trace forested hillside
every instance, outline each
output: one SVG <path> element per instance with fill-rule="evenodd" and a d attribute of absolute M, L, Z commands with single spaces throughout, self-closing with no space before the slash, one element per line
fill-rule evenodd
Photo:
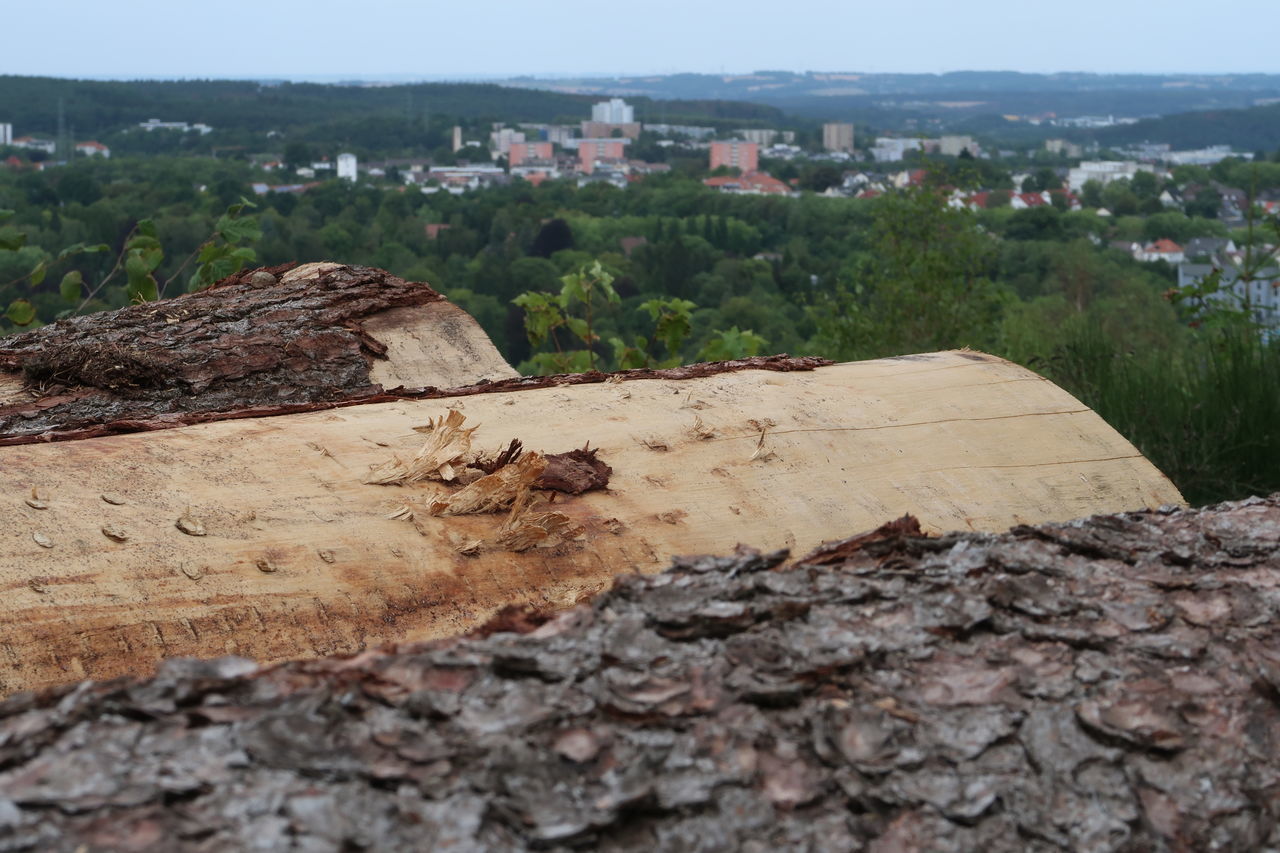
<path fill-rule="evenodd" d="M 212 142 L 249 144 L 262 151 L 268 146 L 267 132 L 285 133 L 290 140 L 338 142 L 384 152 L 423 143 L 424 131 L 431 131 L 442 140 L 452 122 L 575 122 L 589 118 L 593 97 L 503 87 L 490 84 L 425 83 L 389 86 L 355 86 L 245 81 L 94 81 L 31 77 L 0 76 L 0 120 L 14 125 L 16 133 L 53 135 L 57 127 L 60 100 L 66 121 L 78 137 L 107 137 L 118 145 L 125 141 L 122 133 L 151 118 L 211 125 L 221 138 Z M 702 100 L 665 102 L 661 109 L 670 121 L 753 123 L 780 119 L 777 108 L 748 103 Z M 133 133 L 155 143 L 169 134 Z M 649 102 L 639 98 L 637 108 L 643 113 Z"/>
<path fill-rule="evenodd" d="M 1193 112 L 1144 120 L 1135 124 L 1102 129 L 1096 133 L 1099 143 L 1117 146 L 1152 140 L 1167 142 L 1175 149 L 1199 148 L 1228 142 L 1238 148 L 1254 151 L 1274 149 L 1280 139 L 1280 103 L 1246 109 Z"/>

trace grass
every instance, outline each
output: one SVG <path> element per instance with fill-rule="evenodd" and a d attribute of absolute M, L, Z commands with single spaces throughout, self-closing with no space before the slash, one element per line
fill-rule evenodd
<path fill-rule="evenodd" d="M 1217 329 L 1196 334 L 1181 351 L 1138 352 L 1124 350 L 1092 330 L 1075 336 L 1049 370 L 1053 378 L 1087 404 L 1138 447 L 1158 467 L 1173 480 L 1190 504 L 1199 505 L 1280 491 L 1280 344 L 1267 342 L 1249 329 Z"/>

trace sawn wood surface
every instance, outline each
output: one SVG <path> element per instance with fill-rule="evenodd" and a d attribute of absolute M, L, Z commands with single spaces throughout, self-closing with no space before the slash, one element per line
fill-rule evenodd
<path fill-rule="evenodd" d="M 974 352 L 943 352 L 781 373 L 747 370 L 684 380 L 638 380 L 369 405 L 65 442 L 0 448 L 0 487 L 7 517 L 0 543 L 0 694 L 91 677 L 147 672 L 163 657 L 239 654 L 265 662 L 356 651 L 382 643 L 442 637 L 473 628 L 509 602 L 561 608 L 608 587 L 617 572 L 657 572 L 676 554 L 725 553 L 741 541 L 798 555 L 831 538 L 912 512 L 927 532 L 982 530 L 1182 503 L 1175 486 L 1097 415 L 1052 383 L 1006 361 Z M 574 541 L 515 554 L 493 543 L 504 515 L 389 519 L 404 500 L 450 490 L 438 482 L 409 487 L 367 485 L 365 475 L 393 455 L 412 456 L 425 437 L 413 430 L 452 408 L 463 412 L 477 448 L 492 453 L 518 438 L 528 450 L 554 454 L 589 444 L 614 471 L 609 488 L 573 497 L 557 494 L 552 507 L 584 527 Z M 184 516 L 202 526 L 206 535 L 192 536 L 176 524 Z"/>

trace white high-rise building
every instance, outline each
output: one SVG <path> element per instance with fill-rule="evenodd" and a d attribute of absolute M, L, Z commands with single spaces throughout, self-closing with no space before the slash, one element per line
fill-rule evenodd
<path fill-rule="evenodd" d="M 592 121 L 613 124 L 628 124 L 634 122 L 634 108 L 620 98 L 613 98 L 608 101 L 595 104 L 592 109 Z"/>
<path fill-rule="evenodd" d="M 7 146 L 12 144 L 13 137 L 12 134 L 12 123 L 0 123 L 0 145 Z"/>
<path fill-rule="evenodd" d="M 340 153 L 337 157 L 337 175 L 339 179 L 355 182 L 357 179 L 357 167 L 358 163 L 356 154 L 351 153 Z"/>

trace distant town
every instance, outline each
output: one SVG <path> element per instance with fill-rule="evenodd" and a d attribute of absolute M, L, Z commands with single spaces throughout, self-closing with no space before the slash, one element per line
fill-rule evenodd
<path fill-rule="evenodd" d="M 869 199 L 929 181 L 929 157 L 990 163 L 991 185 L 941 188 L 950 207 L 975 211 L 1003 207 L 1019 210 L 1052 207 L 1062 211 L 1090 210 L 1100 218 L 1171 210 L 1214 218 L 1229 227 L 1243 224 L 1251 203 L 1244 190 L 1214 181 L 1179 181 L 1178 167 L 1208 167 L 1230 158 L 1249 161 L 1255 155 L 1223 145 L 1177 151 L 1169 143 L 1149 142 L 1103 151 L 1096 142 L 1086 145 L 1059 138 L 1044 139 L 1039 155 L 1025 150 L 987 149 L 974 135 L 879 135 L 862 140 L 851 122 L 822 123 L 820 145 L 798 145 L 796 130 L 768 128 L 717 129 L 711 126 L 640 122 L 626 99 L 615 97 L 591 105 L 590 116 L 575 124 L 495 122 L 479 137 L 456 124 L 451 132 L 452 163 L 438 163 L 431 156 L 362 160 L 346 151 L 300 164 L 288 164 L 283 154 L 251 156 L 266 178 L 251 184 L 254 194 L 303 194 L 329 180 L 399 184 L 422 193 L 459 195 L 521 180 L 536 186 L 548 181 L 569 181 L 579 188 L 602 183 L 621 188 L 672 169 L 672 165 L 629 156 L 642 140 L 670 157 L 703 158 L 706 186 L 724 194 L 798 197 L 811 190 L 827 198 Z M 1211 272 L 1240 263 L 1244 254 L 1230 239 L 1196 238 L 1185 245 L 1163 238 L 1147 241 L 1112 241 L 1111 245 L 1141 262 L 1163 261 L 1176 266 L 1179 286 L 1192 285 Z M 29 160 L 11 154 L 2 164 L 6 168 L 43 170 L 67 164 L 58 139 L 39 135 L 15 135 L 14 125 L 0 122 L 0 148 L 25 150 Z M 1009 121 L 1069 128 L 1095 128 L 1134 124 L 1137 118 L 1109 116 L 1007 116 Z M 130 132 L 209 135 L 215 129 L 208 124 L 151 118 L 132 127 Z M 1262 322 L 1280 324 L 1280 288 L 1267 287 L 1247 296 Z M 773 171 L 793 171 L 797 165 L 824 165 L 831 178 L 823 188 L 801 188 L 799 179 L 774 176 Z M 1108 206 L 1107 186 L 1146 181 L 1158 189 L 1139 212 L 1132 194 L 1114 195 L 1116 210 Z M 74 158 L 111 157 L 111 149 L 97 140 L 61 142 Z M 1280 213 L 1280 187 L 1263 189 L 1251 202 L 1264 214 Z"/>

